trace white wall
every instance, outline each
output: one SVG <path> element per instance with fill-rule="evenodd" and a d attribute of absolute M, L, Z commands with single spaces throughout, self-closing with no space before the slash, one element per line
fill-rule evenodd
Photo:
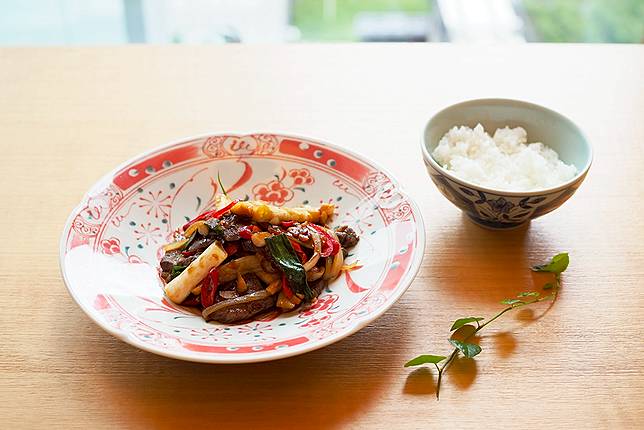
<path fill-rule="evenodd" d="M 221 43 L 225 41 L 224 35 L 236 36 L 244 42 L 279 42 L 297 39 L 297 31 L 289 28 L 289 0 L 142 0 L 144 42 L 152 43 Z M 0 0 L 0 45 L 119 44 L 128 42 L 125 14 L 124 0 Z"/>
<path fill-rule="evenodd" d="M 293 36 L 293 30 L 289 28 L 289 0 L 283 0 L 162 0 L 144 0 L 145 29 L 148 43 L 166 43 L 177 41 L 184 43 L 213 43 L 222 42 L 225 35 L 232 35 L 240 38 L 242 42 L 280 42 L 290 40 Z"/>
<path fill-rule="evenodd" d="M 123 12 L 123 5 L 122 0 L 3 0 L 0 4 L 0 44 L 19 45 L 94 44 L 111 44 L 127 42 Z"/>

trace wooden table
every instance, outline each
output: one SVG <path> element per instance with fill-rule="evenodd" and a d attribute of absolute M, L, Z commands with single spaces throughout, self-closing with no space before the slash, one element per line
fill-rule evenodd
<path fill-rule="evenodd" d="M 644 187 L 642 179 L 644 134 L 644 46 L 553 46 L 471 47 L 402 45 L 333 45 L 0 49 L 1 228 L 0 277 L 5 298 L 1 315 L 0 414 L 1 428 L 173 428 L 209 425 L 249 427 L 501 428 L 644 428 L 644 343 L 640 337 L 644 308 Z M 366 154 L 387 167 L 404 183 L 423 209 L 428 237 L 423 267 L 408 291 L 390 311 L 359 333 L 319 351 L 275 362 L 251 365 L 207 365 L 182 362 L 140 351 L 111 337 L 88 319 L 69 297 L 58 269 L 58 239 L 67 215 L 92 183 L 123 160 L 170 140 L 209 131 L 258 131 L 283 131 L 323 138 Z M 487 96 L 520 98 L 549 106 L 570 116 L 587 132 L 595 148 L 595 162 L 583 186 L 566 205 L 517 232 L 490 232 L 469 223 L 428 181 L 418 147 L 424 121 L 441 107 L 465 99 Z M 449 353 L 448 328 L 456 317 L 472 314 L 490 315 L 500 308 L 498 301 L 541 282 L 527 268 L 559 251 L 570 251 L 571 261 L 558 302 L 540 319 L 544 306 L 504 317 L 484 332 L 477 360 L 458 360 L 446 375 L 440 402 L 435 401 L 432 371 L 403 369 L 404 361 L 422 352 Z"/>

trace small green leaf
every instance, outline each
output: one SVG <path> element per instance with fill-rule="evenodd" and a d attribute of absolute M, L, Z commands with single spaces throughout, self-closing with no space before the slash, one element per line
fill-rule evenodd
<path fill-rule="evenodd" d="M 405 363 L 404 367 L 418 366 L 425 364 L 436 364 L 448 358 L 444 356 L 430 355 L 421 355 Z"/>
<path fill-rule="evenodd" d="M 475 334 L 477 329 L 474 325 L 470 324 L 466 324 L 452 332 L 451 336 L 449 337 L 452 339 L 462 340 L 466 339 Z"/>
<path fill-rule="evenodd" d="M 525 302 L 521 300 L 515 299 L 505 299 L 500 302 L 502 304 L 509 305 L 513 306 L 519 304 L 525 304 Z"/>
<path fill-rule="evenodd" d="M 554 288 L 554 284 L 550 283 L 546 283 L 543 287 L 544 290 L 548 290 Z"/>
<path fill-rule="evenodd" d="M 540 293 L 535 291 L 532 291 L 528 292 L 522 292 L 517 295 L 517 297 L 537 297 L 541 294 Z"/>
<path fill-rule="evenodd" d="M 451 331 L 453 331 L 471 322 L 477 322 L 485 319 L 481 317 L 467 317 L 465 318 L 461 318 L 456 320 L 453 324 L 450 330 Z"/>
<path fill-rule="evenodd" d="M 281 234 L 272 236 L 265 239 L 267 249 L 270 254 L 271 260 L 283 273 L 289 286 L 294 292 L 303 294 L 307 300 L 312 300 L 315 296 L 307 281 L 306 272 L 293 248 L 293 247 L 286 234 Z"/>
<path fill-rule="evenodd" d="M 450 339 L 449 342 L 460 351 L 468 358 L 471 358 L 479 354 L 482 350 L 480 346 L 475 344 L 463 342 L 455 339 Z"/>
<path fill-rule="evenodd" d="M 567 268 L 569 264 L 569 257 L 568 253 L 560 253 L 551 258 L 550 262 L 539 265 L 533 266 L 531 270 L 538 272 L 548 272 L 552 273 L 559 274 L 563 273 Z"/>

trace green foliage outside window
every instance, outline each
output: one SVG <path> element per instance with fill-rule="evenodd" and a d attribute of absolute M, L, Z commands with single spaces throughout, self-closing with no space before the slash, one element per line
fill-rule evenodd
<path fill-rule="evenodd" d="M 356 15 L 361 12 L 375 12 L 398 11 L 406 13 L 428 13 L 431 6 L 429 0 L 320 0 L 293 0 L 293 23 L 300 29 L 303 41 L 359 41 L 353 31 L 353 22 Z"/>
<path fill-rule="evenodd" d="M 644 0 L 517 0 L 518 9 L 525 11 L 527 24 L 533 31 L 536 41 L 551 42 L 596 42 L 619 43 L 644 43 Z M 292 22 L 300 29 L 303 41 L 358 41 L 357 36 L 354 32 L 354 21 L 360 12 L 399 12 L 411 14 L 430 14 L 434 3 L 430 0 L 292 0 Z"/>
<path fill-rule="evenodd" d="M 619 43 L 644 43 L 644 0 L 523 0 L 523 4 L 533 26 L 537 37 L 537 41 L 552 42 L 596 42 Z"/>

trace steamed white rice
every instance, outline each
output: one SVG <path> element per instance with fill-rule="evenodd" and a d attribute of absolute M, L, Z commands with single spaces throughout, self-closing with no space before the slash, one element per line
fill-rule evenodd
<path fill-rule="evenodd" d="M 459 178 L 486 187 L 503 190 L 520 191 L 529 191 L 557 186 L 573 178 L 577 172 L 576 166 L 565 163 L 559 159 L 557 152 L 540 142 L 527 143 L 527 133 L 522 127 L 497 129 L 492 138 L 479 123 L 474 129 L 464 126 L 454 127 L 444 135 L 432 154 L 435 160 L 444 168 Z"/>

